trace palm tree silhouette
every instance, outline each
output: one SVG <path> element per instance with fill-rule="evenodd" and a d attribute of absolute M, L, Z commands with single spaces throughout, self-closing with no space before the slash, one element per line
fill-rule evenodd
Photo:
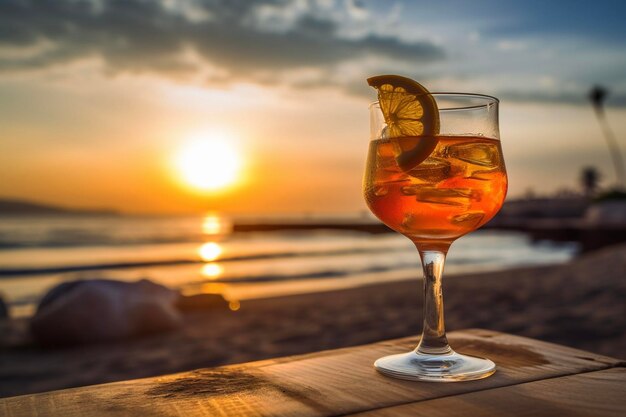
<path fill-rule="evenodd" d="M 609 92 L 601 86 L 594 86 L 589 93 L 589 98 L 594 108 L 595 113 L 608 145 L 614 168 L 618 188 L 622 188 L 625 182 L 626 177 L 621 153 L 614 135 L 606 119 L 604 111 L 604 101 Z"/>
<path fill-rule="evenodd" d="M 591 198 L 594 194 L 598 187 L 601 175 L 595 167 L 585 167 L 581 172 L 581 183 L 584 193 L 587 198 Z"/>

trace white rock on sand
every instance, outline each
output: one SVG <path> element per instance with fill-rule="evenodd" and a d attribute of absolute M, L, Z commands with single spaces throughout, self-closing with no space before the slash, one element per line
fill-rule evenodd
<path fill-rule="evenodd" d="M 35 315 L 29 324 L 34 340 L 43 345 L 67 345 L 124 339 L 139 335 L 176 329 L 182 325 L 182 318 L 174 305 L 180 297 L 178 292 L 144 279 L 136 282 L 124 282 L 101 279 L 63 283 L 53 288 L 42 298 Z"/>

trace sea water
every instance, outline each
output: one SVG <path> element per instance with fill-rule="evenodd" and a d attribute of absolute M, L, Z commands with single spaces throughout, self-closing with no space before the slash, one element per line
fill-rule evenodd
<path fill-rule="evenodd" d="M 189 294 L 205 292 L 222 294 L 228 299 L 234 300 L 330 290 L 398 280 L 417 279 L 421 274 L 418 254 L 409 240 L 395 233 L 375 234 L 354 231 L 316 230 L 231 233 L 229 227 L 232 221 L 222 216 L 156 217 L 122 216 L 68 216 L 49 217 L 0 217 L 0 293 L 16 317 L 32 314 L 37 302 L 51 287 L 65 281 L 95 278 L 106 278 L 130 281 L 145 278 Z M 561 263 L 573 258 L 579 248 L 573 243 L 532 242 L 527 235 L 517 232 L 480 230 L 457 240 L 450 249 L 446 265 L 446 274 L 499 270 L 514 267 Z"/>

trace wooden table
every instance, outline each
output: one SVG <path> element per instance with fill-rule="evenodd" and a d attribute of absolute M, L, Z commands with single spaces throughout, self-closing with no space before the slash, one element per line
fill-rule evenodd
<path fill-rule="evenodd" d="M 623 361 L 562 346 L 485 330 L 466 330 L 449 333 L 450 344 L 461 353 L 489 356 L 498 366 L 496 374 L 484 380 L 458 383 L 437 383 L 413 382 L 391 379 L 378 374 L 372 367 L 373 361 L 380 356 L 407 351 L 417 344 L 417 338 L 413 337 L 355 347 L 182 373 L 178 374 L 0 399 L 0 416 L 229 416 L 233 415 L 260 416 L 333 416 L 339 415 L 388 416 L 626 416 L 626 369 Z"/>

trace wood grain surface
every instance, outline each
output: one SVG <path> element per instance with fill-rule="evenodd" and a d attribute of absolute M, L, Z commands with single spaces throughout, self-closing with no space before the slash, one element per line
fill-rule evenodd
<path fill-rule="evenodd" d="M 626 415 L 625 368 L 620 360 L 549 343 L 485 330 L 466 330 L 449 333 L 451 346 L 461 353 L 490 357 L 497 365 L 497 374 L 483 380 L 458 383 L 434 383 L 405 381 L 387 378 L 377 373 L 371 365 L 380 356 L 408 351 L 417 344 L 418 338 L 407 338 L 348 348 L 156 377 L 0 399 L 0 416 L 127 416 L 330 416 L 362 413 L 367 416 L 416 415 L 442 416 L 469 415 L 553 415 L 566 416 L 590 415 L 599 416 Z"/>
<path fill-rule="evenodd" d="M 501 416 L 527 416 L 537 417 L 578 416 L 582 417 L 593 416 L 623 417 L 626 413 L 626 368 L 621 367 L 555 378 L 447 397 L 369 411 L 350 415 L 365 417 L 385 417 L 426 415 L 430 417 Z"/>

